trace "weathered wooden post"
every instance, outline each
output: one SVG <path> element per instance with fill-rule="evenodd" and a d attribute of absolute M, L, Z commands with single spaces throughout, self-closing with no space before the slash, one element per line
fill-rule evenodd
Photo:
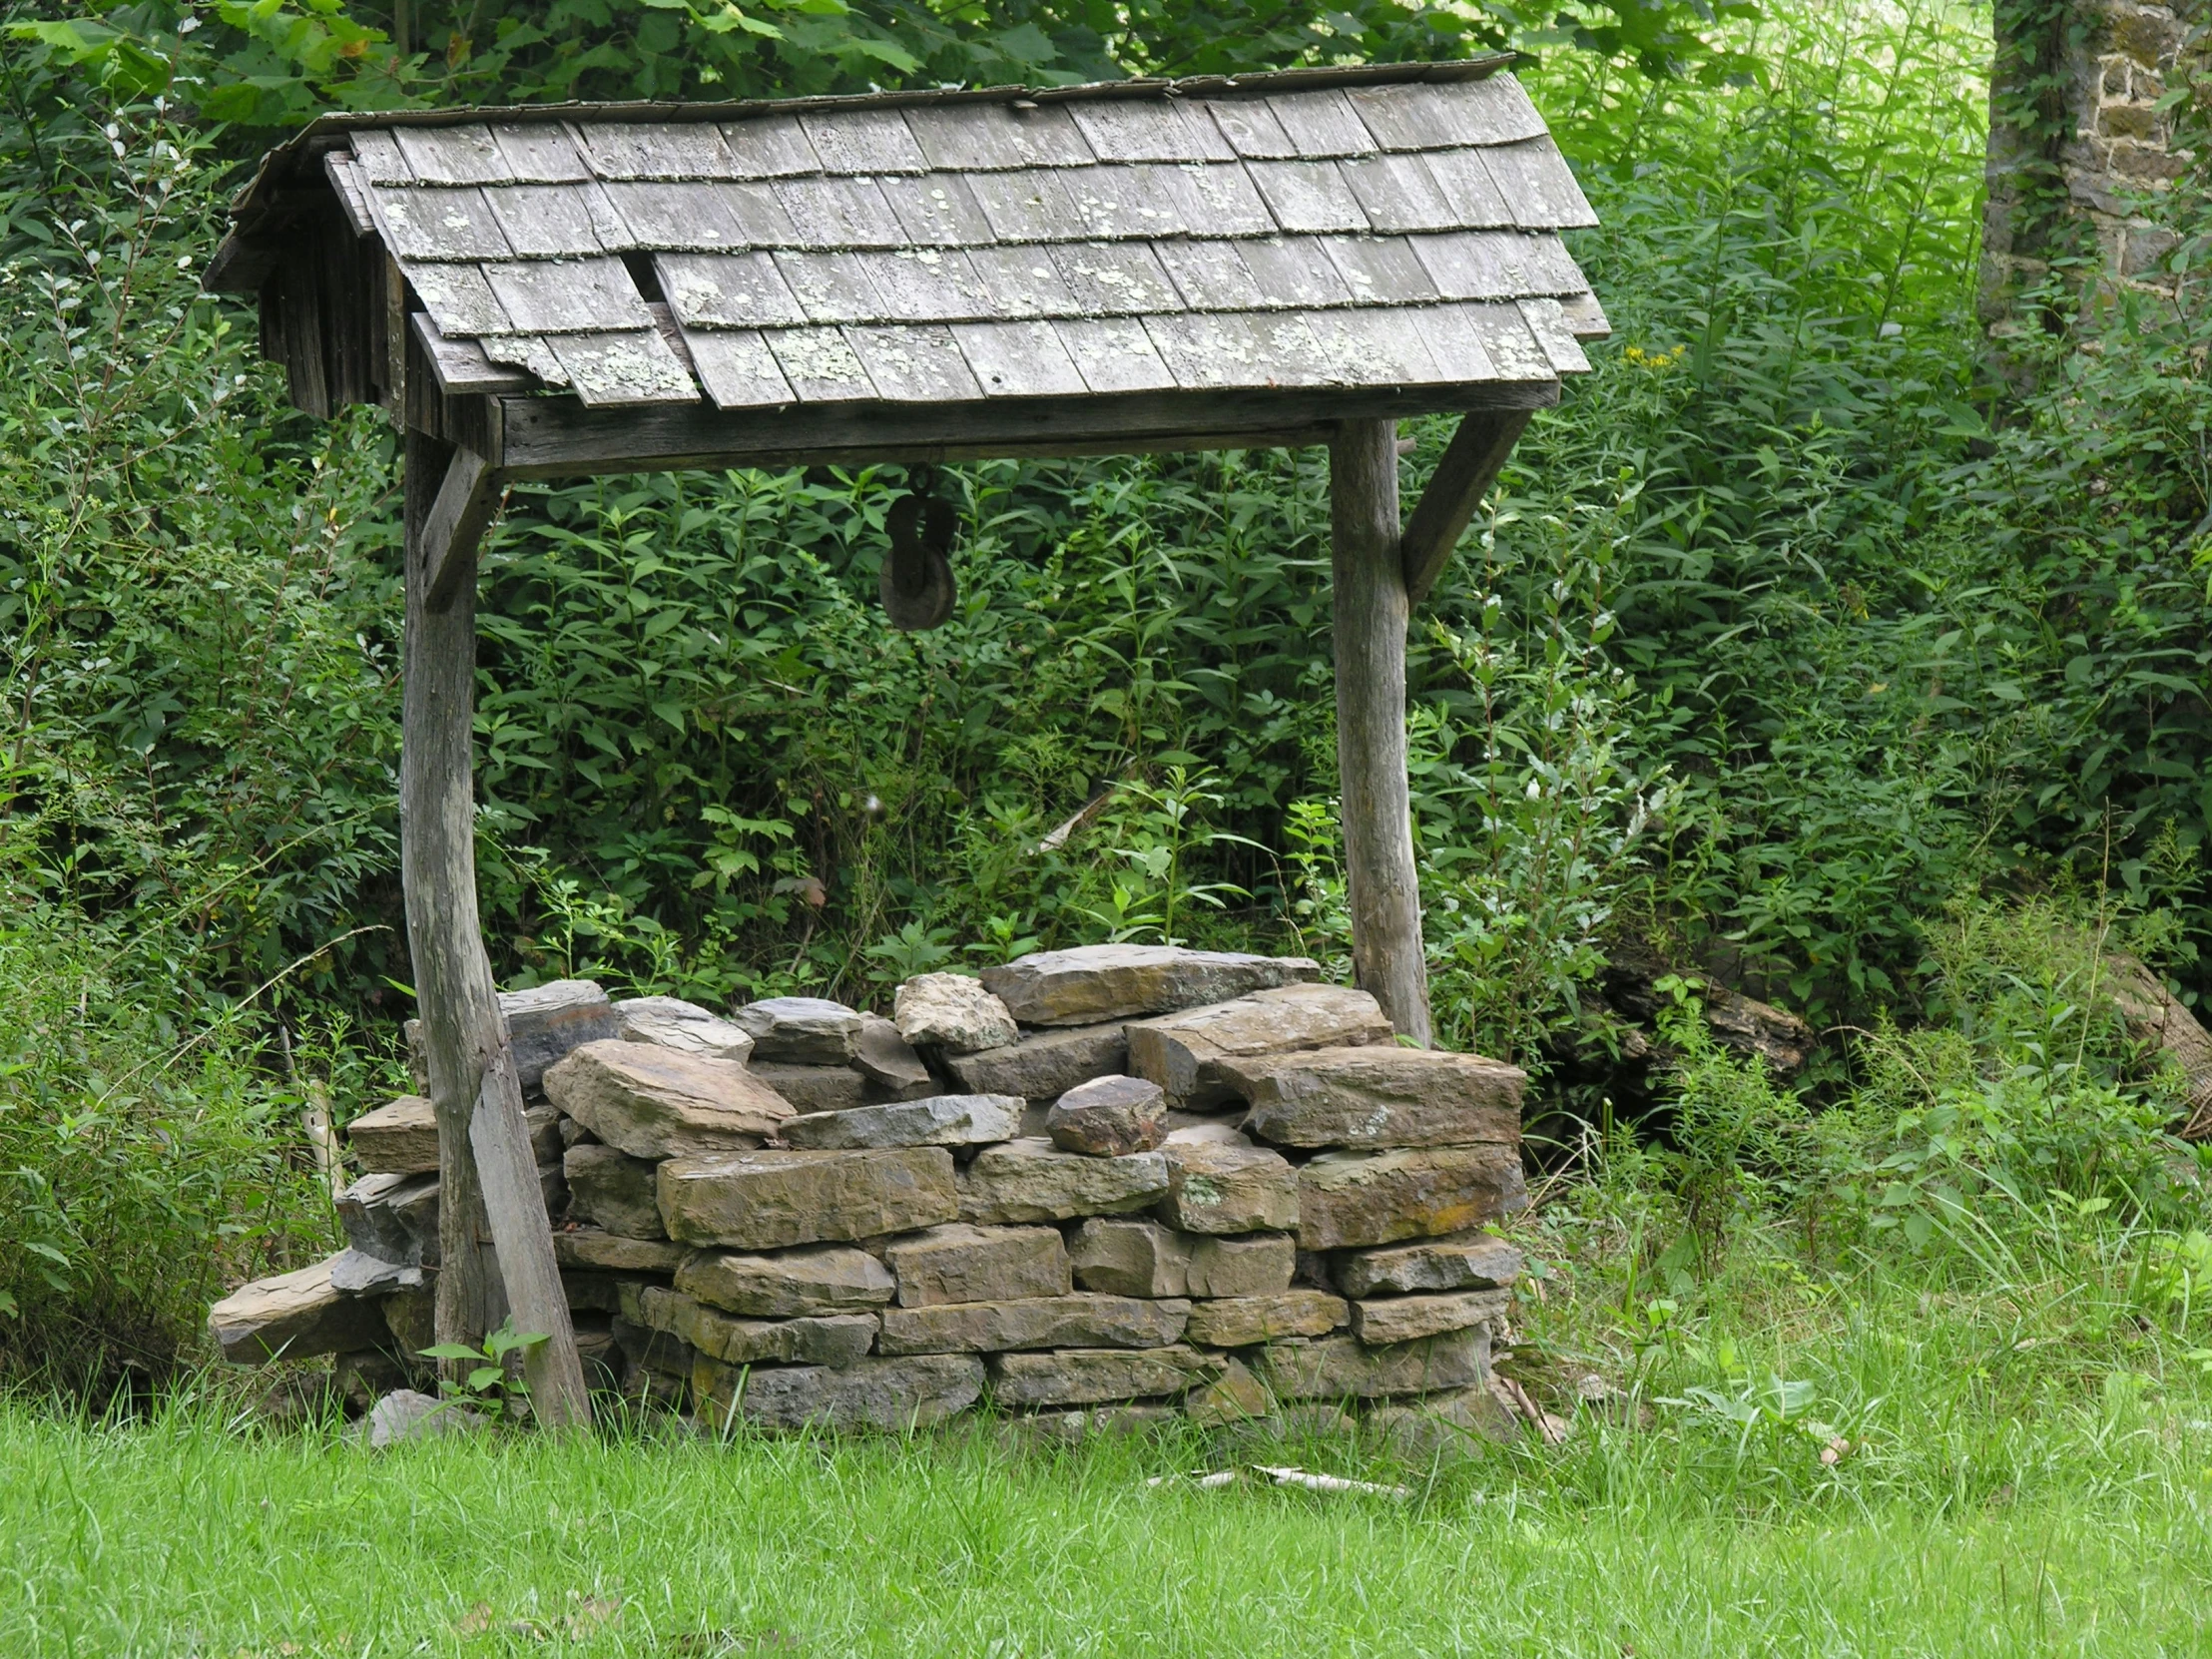
<path fill-rule="evenodd" d="M 1405 647 L 1410 606 L 1401 563 L 1395 422 L 1345 420 L 1330 441 L 1337 718 L 1345 853 L 1352 921 L 1355 978 L 1379 1001 L 1397 1032 L 1427 1047 L 1430 1024 L 1418 881 L 1412 842 L 1405 729 Z"/>
<path fill-rule="evenodd" d="M 496 496 L 488 469 L 473 455 L 409 428 L 405 452 L 406 605 L 401 782 L 403 884 L 413 972 L 439 1130 L 441 1267 L 437 1277 L 437 1339 L 476 1343 L 509 1312 L 520 1330 L 547 1334 L 548 1341 L 525 1352 L 525 1371 L 537 1416 L 548 1427 L 590 1422 L 589 1398 L 551 1244 L 549 1224 L 489 961 L 481 939 L 474 874 L 472 729 L 476 550 Z"/>

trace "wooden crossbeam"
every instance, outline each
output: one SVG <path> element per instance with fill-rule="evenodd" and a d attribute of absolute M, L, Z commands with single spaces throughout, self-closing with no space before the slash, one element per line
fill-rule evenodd
<path fill-rule="evenodd" d="M 455 449 L 421 530 L 419 557 L 423 560 L 425 608 L 434 614 L 447 611 L 464 579 L 473 584 L 478 546 L 498 507 L 501 496 L 501 480 L 484 457 L 465 447 Z"/>
<path fill-rule="evenodd" d="M 1416 606 L 1425 600 L 1479 505 L 1534 413 L 1525 409 L 1472 410 L 1464 416 L 1418 503 L 1400 540 L 1399 552 L 1409 601 Z"/>

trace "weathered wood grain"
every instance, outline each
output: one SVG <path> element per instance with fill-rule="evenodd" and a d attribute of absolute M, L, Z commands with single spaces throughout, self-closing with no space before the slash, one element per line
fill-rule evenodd
<path fill-rule="evenodd" d="M 894 214 L 870 179 L 823 177 L 782 179 L 773 187 L 791 220 L 802 246 L 829 249 L 896 248 L 906 241 Z"/>
<path fill-rule="evenodd" d="M 538 122 L 494 122 L 489 130 L 512 178 L 520 183 L 549 185 L 580 184 L 593 177 L 569 131 L 561 125 Z"/>
<path fill-rule="evenodd" d="M 757 252 L 737 255 L 658 254 L 653 265 L 658 281 L 678 320 L 686 326 L 747 327 L 802 324 L 808 318 L 770 254 Z"/>
<path fill-rule="evenodd" d="M 985 396 L 1078 396 L 1089 389 L 1050 322 L 995 322 L 955 323 L 950 330 Z"/>
<path fill-rule="evenodd" d="M 721 408 L 775 406 L 797 399 L 759 329 L 721 329 L 689 330 L 686 336 L 697 378 L 715 403 Z"/>
<path fill-rule="evenodd" d="M 431 129 L 401 127 L 390 130 L 416 182 L 426 185 L 467 186 L 512 181 L 511 169 L 485 124 L 471 124 Z"/>
<path fill-rule="evenodd" d="M 402 190 L 374 189 L 368 195 L 387 250 L 403 261 L 465 262 L 476 261 L 507 261 L 514 253 L 481 191 L 474 188 L 418 188 Z"/>
<path fill-rule="evenodd" d="M 1143 244 L 1083 244 L 1056 246 L 1045 252 L 1082 313 L 1094 316 L 1140 315 L 1179 310 L 1186 308 L 1151 246 Z"/>
<path fill-rule="evenodd" d="M 1399 555 L 1396 423 L 1386 420 L 1344 421 L 1330 447 L 1334 635 L 1342 813 L 1356 983 L 1375 996 L 1396 1032 L 1425 1048 L 1430 1041 L 1430 1019 L 1406 766 L 1404 653 L 1410 606 Z"/>
<path fill-rule="evenodd" d="M 1096 159 L 1065 107 L 1042 107 L 1019 111 L 1003 105 L 978 108 L 910 108 L 902 114 L 931 168 L 967 172 L 1086 166 Z"/>
<path fill-rule="evenodd" d="M 466 448 L 454 448 L 430 507 L 416 533 L 419 543 L 416 555 L 423 567 L 422 603 L 431 614 L 442 613 L 451 606 L 462 576 L 474 579 L 476 550 L 497 509 L 502 486 L 485 458 Z"/>
<path fill-rule="evenodd" d="M 1006 173 L 980 173 L 969 176 L 968 186 L 997 240 L 1008 243 L 1035 243 L 1077 240 L 1089 235 L 1083 218 L 1059 173 L 1038 169 Z"/>
<path fill-rule="evenodd" d="M 593 183 L 584 185 L 528 184 L 484 187 L 481 194 L 495 223 L 515 255 L 522 258 L 575 258 L 595 256 L 631 246 L 629 237 L 617 237 L 611 246 L 601 238 L 601 216 L 593 208 L 605 200 L 602 188 Z"/>
<path fill-rule="evenodd" d="M 1360 208 L 1375 231 L 1387 234 L 1452 229 L 1460 224 L 1456 209 L 1418 155 L 1389 155 L 1346 160 L 1339 168 Z"/>
<path fill-rule="evenodd" d="M 798 118 L 825 170 L 831 173 L 873 175 L 926 172 L 929 164 L 898 110 L 860 109 L 851 111 L 807 113 Z"/>
<path fill-rule="evenodd" d="M 1298 154 L 1296 143 L 1264 99 L 1213 99 L 1202 101 L 1237 156 L 1252 159 L 1290 159 Z"/>
<path fill-rule="evenodd" d="M 599 179 L 647 181 L 726 180 L 740 176 L 718 128 L 707 122 L 632 123 L 624 122 L 587 122 L 571 126 L 586 160 Z"/>
<path fill-rule="evenodd" d="M 763 180 L 821 172 L 823 166 L 796 114 L 767 115 L 724 125 L 722 133 L 738 179 Z"/>
<path fill-rule="evenodd" d="M 1598 221 L 1553 142 L 1549 138 L 1464 153 L 1478 156 L 1518 225 L 1525 229 L 1542 230 L 1595 227 Z"/>
<path fill-rule="evenodd" d="M 1484 163 L 1484 152 L 1476 150 L 1434 151 L 1419 158 L 1451 206 L 1452 222 L 1456 227 L 1472 229 L 1513 227 L 1520 221 Z"/>
<path fill-rule="evenodd" d="M 1244 241 L 1235 245 L 1254 284 L 1260 305 L 1273 308 L 1305 308 L 1355 303 L 1354 291 L 1333 261 L 1322 238 L 1287 237 Z"/>
<path fill-rule="evenodd" d="M 616 408 L 665 403 L 689 403 L 697 400 L 699 389 L 648 313 L 646 328 L 602 333 L 548 335 L 546 342 L 578 396 L 587 406 Z"/>
<path fill-rule="evenodd" d="M 1329 89 L 1279 95 L 1269 99 L 1269 106 L 1292 142 L 1300 159 L 1315 160 L 1371 154 L 1376 148 L 1376 140 L 1358 116 L 1343 90 Z"/>
<path fill-rule="evenodd" d="M 1237 153 L 1206 112 L 1178 99 L 1127 99 L 1070 104 L 1069 109 L 1091 151 L 1102 163 L 1234 161 Z"/>
<path fill-rule="evenodd" d="M 415 312 L 411 321 L 440 392 L 447 395 L 527 390 L 531 382 L 529 374 L 493 363 L 478 339 L 445 339 L 426 312 Z"/>
<path fill-rule="evenodd" d="M 922 175 L 878 178 L 877 185 L 910 243 L 920 246 L 955 247 L 990 244 L 996 237 L 965 179 L 957 174 L 940 172 Z"/>
<path fill-rule="evenodd" d="M 807 321 L 825 323 L 874 320 L 882 315 L 885 307 L 866 267 L 855 252 L 818 253 L 782 252 L 774 256 L 777 271 L 797 298 Z"/>
<path fill-rule="evenodd" d="M 619 259 L 600 258 L 560 262 L 518 262 L 480 268 L 510 322 L 508 331 L 545 333 L 626 331 L 650 327 L 650 318 L 633 280 Z M 449 333 L 487 331 L 447 328 L 440 317 L 440 330 Z"/>
<path fill-rule="evenodd" d="M 878 395 L 893 400 L 921 403 L 973 400 L 984 395 L 948 327 L 938 324 L 919 326 L 847 327 L 843 335 L 860 359 Z"/>
<path fill-rule="evenodd" d="M 1334 161 L 1295 161 L 1247 163 L 1248 171 L 1279 228 L 1288 233 L 1367 233 L 1372 227 Z"/>

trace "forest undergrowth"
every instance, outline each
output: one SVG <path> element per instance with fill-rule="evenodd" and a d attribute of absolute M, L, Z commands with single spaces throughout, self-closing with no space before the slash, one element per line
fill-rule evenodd
<path fill-rule="evenodd" d="M 1649 77 L 1616 52 L 1558 47 L 1524 73 L 1604 222 L 1575 243 L 1615 328 L 1560 406 L 1534 424 L 1415 630 L 1409 668 L 1415 800 L 1439 1034 L 1526 1065 L 1559 1133 L 1542 1151 L 1515 1375 L 1582 1427 L 1535 1468 L 1502 1452 L 1477 1479 L 1657 1496 L 1681 1460 L 1736 1513 L 1818 1504 L 1908 1459 L 1894 1500 L 1942 1514 L 2125 1447 L 2170 1506 L 2198 1504 L 2212 1273 L 2201 1154 L 2170 1137 L 2174 1091 L 2110 1002 L 2111 960 L 2132 954 L 2194 1001 L 2208 932 L 2207 322 L 2190 269 L 2204 232 L 2176 201 L 2178 297 L 2118 296 L 2042 346 L 2032 390 L 1995 397 L 1973 308 L 1988 38 L 1973 7 L 1868 1 L 1716 25 L 1736 75 Z M 0 139 L 0 1350 L 13 1377 L 147 1400 L 177 1382 L 215 1287 L 326 1249 L 331 1216 L 305 1123 L 383 1099 L 410 993 L 396 891 L 397 498 L 392 435 L 371 411 L 321 427 L 288 410 L 245 313 L 195 292 L 240 164 L 270 133 L 211 125 L 127 64 L 47 37 L 13 55 Z M 959 611 L 937 634 L 890 635 L 872 599 L 902 467 L 517 484 L 486 554 L 478 727 L 484 926 L 505 983 L 574 974 L 713 1002 L 801 989 L 866 1003 L 910 973 L 1109 937 L 1305 950 L 1343 972 L 1349 949 L 1335 821 L 1324 457 L 1254 452 L 943 469 L 962 510 Z M 1658 1100 L 1639 1121 L 1608 1102 L 1606 1060 L 1624 1035 L 1595 994 L 1606 950 L 1634 937 L 1677 962 Z M 1782 1082 L 1703 1038 L 1701 975 L 1788 1005 L 1823 1035 L 1806 1077 Z M 104 15 L 185 58 L 178 13 L 153 5 Z M 1449 433 L 1414 425 L 1409 498 Z"/>

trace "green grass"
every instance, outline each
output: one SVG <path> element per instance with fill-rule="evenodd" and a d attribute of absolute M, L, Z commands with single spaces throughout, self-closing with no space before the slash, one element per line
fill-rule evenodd
<path fill-rule="evenodd" d="M 1279 1458 L 1410 1484 L 1413 1499 L 1146 1484 L 1149 1476 L 1226 1462 L 1203 1441 L 1108 1443 L 1074 1452 L 1011 1448 L 990 1424 L 914 1440 L 711 1439 L 639 1432 L 564 1443 L 524 1436 L 371 1454 L 331 1434 L 267 1434 L 227 1416 L 214 1389 L 135 1426 L 68 1421 L 24 1403 L 0 1406 L 0 1654 L 705 1654 L 1193 1655 L 2179 1654 L 2212 1651 L 2212 1388 L 2175 1343 L 2126 1309 L 2123 1277 L 2088 1262 L 1990 1287 L 1888 1264 L 1849 1279 L 1806 1274 L 1779 1252 L 1744 1244 L 1653 1342 L 1614 1328 L 1619 1289 L 1553 1236 L 1552 1301 L 1524 1311 L 1531 1379 L 1597 1369 L 1629 1382 L 1643 1408 L 1583 1419 L 1565 1445 L 1495 1447 L 1472 1459 L 1412 1467 L 1347 1442 L 1297 1444 Z M 1788 1410 L 1762 1409 L 1778 1374 L 1796 1383 Z M 1833 1467 L 1819 1453 L 1837 1434 L 1853 1444 Z"/>

